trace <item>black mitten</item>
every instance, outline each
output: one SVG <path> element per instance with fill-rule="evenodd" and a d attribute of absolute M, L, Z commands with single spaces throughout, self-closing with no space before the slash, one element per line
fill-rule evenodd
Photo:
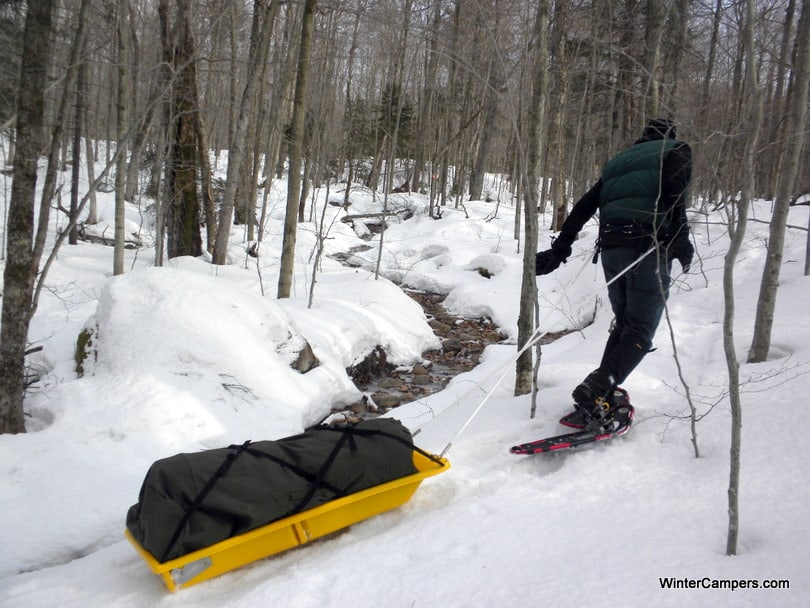
<path fill-rule="evenodd" d="M 684 273 L 689 271 L 694 255 L 694 248 L 689 238 L 689 232 L 684 232 L 674 239 L 669 246 L 669 254 L 670 260 L 677 259 L 681 266 Z"/>
<path fill-rule="evenodd" d="M 557 269 L 564 260 L 554 249 L 549 249 L 545 251 L 537 253 L 535 263 L 536 271 L 536 275 L 545 275 L 550 273 Z"/>
<path fill-rule="evenodd" d="M 558 237 L 554 239 L 550 249 L 536 254 L 535 266 L 536 268 L 536 275 L 543 275 L 551 273 L 559 267 L 561 263 L 564 263 L 571 254 L 572 250 L 571 244 L 574 238 L 567 234 L 561 233 Z"/>

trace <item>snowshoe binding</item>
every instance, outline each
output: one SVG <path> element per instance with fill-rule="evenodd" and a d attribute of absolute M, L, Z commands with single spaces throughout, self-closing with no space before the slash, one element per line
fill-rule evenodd
<path fill-rule="evenodd" d="M 603 401 L 608 407 L 602 409 L 602 415 L 597 418 L 597 422 L 606 422 L 615 417 L 615 413 L 619 408 L 629 406 L 630 404 L 629 396 L 626 390 L 620 387 L 616 387 Z M 560 424 L 567 427 L 577 429 L 585 429 L 589 422 L 595 417 L 585 408 L 576 404 L 574 411 L 567 414 L 560 419 Z"/>

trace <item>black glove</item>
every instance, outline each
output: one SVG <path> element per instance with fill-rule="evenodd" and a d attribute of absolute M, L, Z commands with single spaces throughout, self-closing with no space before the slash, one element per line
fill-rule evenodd
<path fill-rule="evenodd" d="M 565 234 L 561 234 L 560 236 L 553 240 L 551 248 L 545 251 L 536 253 L 535 265 L 536 275 L 545 275 L 550 273 L 557 269 L 561 263 L 566 262 L 567 258 L 571 255 L 573 238 Z"/>
<path fill-rule="evenodd" d="M 694 256 L 694 248 L 689 238 L 689 232 L 684 232 L 669 244 L 669 260 L 678 259 L 684 273 L 688 273 Z"/>
<path fill-rule="evenodd" d="M 541 252 L 537 252 L 535 262 L 536 275 L 545 275 L 550 273 L 557 269 L 564 260 L 557 252 L 551 249 Z"/>

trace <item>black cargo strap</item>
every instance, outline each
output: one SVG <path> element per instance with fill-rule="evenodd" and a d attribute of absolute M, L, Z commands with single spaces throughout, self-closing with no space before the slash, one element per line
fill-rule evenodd
<path fill-rule="evenodd" d="M 438 464 L 443 464 L 441 458 L 422 449 L 400 436 L 394 435 L 386 431 L 375 429 L 358 429 L 354 427 L 345 427 L 345 428 L 322 425 L 324 426 L 314 427 L 308 430 L 319 430 L 344 432 L 348 432 L 359 435 L 369 435 L 376 434 L 396 441 L 434 462 Z"/>
<path fill-rule="evenodd" d="M 344 432 L 333 448 L 329 455 L 319 470 L 311 484 L 309 490 L 302 500 L 297 503 L 285 516 L 285 517 L 302 511 L 312 498 L 315 493 L 320 487 L 325 486 L 325 482 L 324 478 L 336 459 L 338 453 L 350 437 L 350 432 Z M 345 495 L 345 488 L 336 492 L 336 497 L 341 497 Z M 356 446 L 352 440 L 350 450 L 354 451 Z"/>
<path fill-rule="evenodd" d="M 248 450 L 251 454 L 267 458 L 283 466 L 288 467 L 290 471 L 302 477 L 312 484 L 306 496 L 293 507 L 285 516 L 289 516 L 302 511 L 315 493 L 322 487 L 335 494 L 336 499 L 347 495 L 346 488 L 337 488 L 325 480 L 326 475 L 333 464 L 341 448 L 348 442 L 352 452 L 356 447 L 353 436 L 369 436 L 376 435 L 396 441 L 410 450 L 415 451 L 438 464 L 443 464 L 439 458 L 414 445 L 404 438 L 378 429 L 359 429 L 353 426 L 341 427 L 324 425 L 307 429 L 311 431 L 336 432 L 343 434 L 319 470 L 314 474 L 282 459 L 256 450 Z"/>
<path fill-rule="evenodd" d="M 315 483 L 318 476 L 280 457 L 258 450 L 249 448 L 245 451 L 250 455 L 266 459 L 281 465 L 300 477 L 311 483 Z M 342 490 L 326 482 L 321 482 L 321 486 L 332 492 L 339 494 Z"/>
<path fill-rule="evenodd" d="M 229 446 L 230 452 L 217 470 L 211 477 L 200 491 L 178 524 L 168 544 L 161 557 L 160 562 L 165 562 L 170 552 L 179 539 L 192 514 L 198 509 L 207 495 L 213 488 L 217 481 L 225 475 L 239 455 L 246 450 L 251 441 L 249 439 L 240 446 L 233 445 Z"/>

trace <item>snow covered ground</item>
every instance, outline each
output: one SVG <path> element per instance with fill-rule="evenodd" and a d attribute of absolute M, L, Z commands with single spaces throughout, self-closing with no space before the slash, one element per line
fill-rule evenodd
<path fill-rule="evenodd" d="M 112 278 L 112 248 L 87 244 L 63 248 L 51 272 L 29 337 L 44 348 L 31 359 L 46 374 L 27 400 L 28 434 L 0 437 L 0 605 L 7 608 L 192 606 L 214 608 L 271 605 L 288 607 L 541 606 L 807 606 L 810 535 L 809 411 L 803 397 L 810 389 L 810 319 L 805 308 L 810 279 L 803 276 L 805 232 L 789 229 L 770 359 L 766 363 L 742 366 L 744 410 L 740 551 L 737 557 L 725 556 L 730 421 L 722 340 L 722 263 L 728 243 L 720 215 L 694 219 L 699 257 L 688 276 L 676 276 L 668 311 L 684 375 L 702 416 L 697 428 L 701 458 L 694 457 L 683 387 L 678 379 L 668 324 L 661 323 L 654 350 L 625 384 L 637 411 L 635 427 L 624 438 L 578 452 L 522 457 L 508 454 L 510 445 L 561 431 L 556 420 L 567 411 L 571 390 L 598 362 L 611 319 L 600 268 L 589 263 L 596 227 L 591 223 L 575 246 L 575 256 L 555 274 L 538 279 L 544 331 L 591 324 L 543 348 L 537 417 L 529 419 L 530 398 L 512 396 L 521 257 L 513 234 L 514 208 L 476 201 L 431 220 L 424 197 L 397 195 L 388 203 L 415 213 L 385 231 L 381 273 L 409 287 L 448 293 L 447 306 L 459 315 L 488 315 L 510 335 L 512 343 L 488 347 L 479 368 L 455 378 L 446 390 L 391 412 L 415 431 L 418 446 L 439 453 L 449 446 L 450 471 L 425 481 L 405 506 L 355 525 L 341 533 L 170 595 L 123 537 L 124 517 L 151 462 L 169 455 L 294 434 L 359 395 L 344 371 L 378 343 L 403 367 L 421 361 L 420 352 L 439 346 L 420 308 L 387 279 L 374 280 L 377 248 L 356 254 L 352 269 L 326 256 L 317 277 L 312 308 L 307 307 L 316 226 L 300 225 L 293 299 L 275 300 L 284 190 L 279 182 L 271 194 L 272 211 L 259 263 L 244 254 L 243 228 L 233 227 L 232 264 L 218 267 L 197 259 L 177 259 L 155 269 L 152 249 L 127 252 L 126 274 Z M 752 222 L 737 267 L 737 350 L 743 362 L 749 346 L 767 235 L 767 225 Z M 345 252 L 363 243 L 349 226 L 330 220 L 347 212 L 328 205 L 326 253 Z M 306 339 L 322 364 L 304 375 L 288 366 Z M 93 350 L 78 378 L 73 349 L 83 328 L 93 329 Z M 351 214 L 378 210 L 382 201 L 360 190 L 352 196 Z M 791 225 L 807 226 L 808 206 L 791 210 Z M 112 220 L 111 195 L 100 195 L 102 217 Z M 491 389 L 493 394 L 461 435 L 457 434 Z M 767 220 L 770 205 L 760 201 L 751 213 Z M 129 215 L 134 231 L 144 220 L 134 207 Z M 482 265 L 495 275 L 488 280 L 476 271 Z M 776 580 L 790 588 L 765 588 Z"/>

